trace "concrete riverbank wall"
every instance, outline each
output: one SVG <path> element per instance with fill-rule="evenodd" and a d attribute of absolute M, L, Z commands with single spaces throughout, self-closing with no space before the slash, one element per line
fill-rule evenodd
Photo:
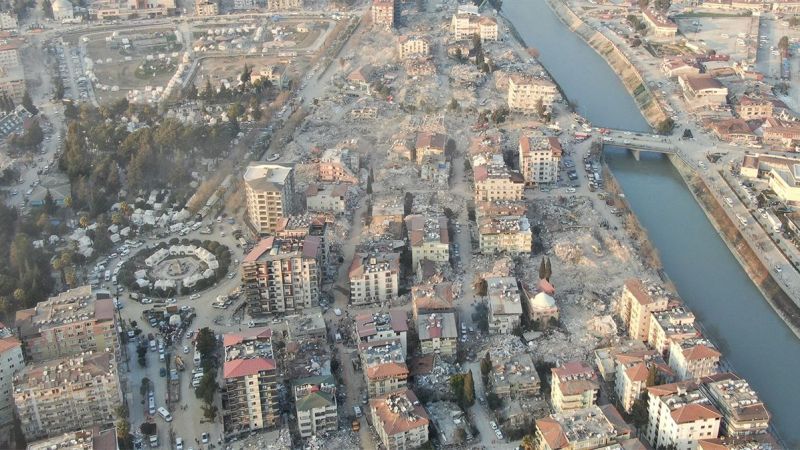
<path fill-rule="evenodd" d="M 601 33 L 593 29 L 579 17 L 565 4 L 558 0 L 545 0 L 563 23 L 564 23 L 600 55 L 601 55 L 620 79 L 627 90 L 632 96 L 643 115 L 649 124 L 655 128 L 668 117 L 662 106 L 656 99 L 648 87 L 638 70 L 614 43 Z"/>

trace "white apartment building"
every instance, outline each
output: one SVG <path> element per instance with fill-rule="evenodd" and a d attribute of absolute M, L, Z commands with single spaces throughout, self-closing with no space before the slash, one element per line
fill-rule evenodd
<path fill-rule="evenodd" d="M 305 194 L 307 211 L 312 212 L 325 212 L 337 214 L 341 214 L 345 212 L 347 203 L 346 198 L 349 187 L 345 184 L 329 184 L 317 183 L 315 184 L 310 184 L 306 190 Z"/>
<path fill-rule="evenodd" d="M 254 232 L 259 235 L 274 232 L 281 218 L 290 216 L 294 209 L 294 165 L 254 163 L 247 167 L 244 176 L 244 180 L 248 221 Z"/>
<path fill-rule="evenodd" d="M 513 254 L 524 253 L 530 253 L 532 244 L 532 230 L 527 215 L 527 207 L 524 202 L 494 201 L 490 202 L 479 202 L 476 206 L 476 215 L 479 237 L 479 248 L 482 254 L 507 253 Z"/>
<path fill-rule="evenodd" d="M 549 111 L 557 95 L 557 88 L 555 84 L 548 79 L 518 74 L 514 74 L 509 77 L 508 84 L 508 95 L 507 100 L 509 109 L 519 111 L 536 113 L 539 106 L 543 107 L 545 111 Z"/>
<path fill-rule="evenodd" d="M 0 15 L 0 29 L 5 30 L 13 29 L 17 29 L 18 25 L 17 18 L 12 13 L 8 12 L 2 12 Z"/>
<path fill-rule="evenodd" d="M 21 42 L 14 40 L 8 40 L 10 41 L 0 42 L 0 67 L 6 68 L 19 67 L 21 63 L 19 56 L 19 49 Z"/>
<path fill-rule="evenodd" d="M 415 57 L 424 57 L 430 55 L 430 46 L 426 38 L 416 36 L 401 36 L 398 40 L 397 50 L 399 58 L 404 59 Z"/>
<path fill-rule="evenodd" d="M 268 9 L 271 11 L 276 11 L 295 10 L 302 9 L 303 5 L 303 0 L 267 0 Z"/>
<path fill-rule="evenodd" d="M 557 182 L 559 166 L 563 151 L 561 145 L 556 137 L 547 137 L 540 133 L 527 136 L 521 136 L 519 143 L 519 166 L 526 184 L 531 185 L 551 184 Z"/>
<path fill-rule="evenodd" d="M 261 357 L 245 359 L 233 359 L 225 362 L 223 369 L 224 382 L 228 395 L 228 405 L 226 411 L 226 428 L 244 431 L 252 431 L 275 426 L 280 415 L 277 392 L 276 371 L 276 362 L 272 359 Z"/>
<path fill-rule="evenodd" d="M 522 306 L 521 297 L 516 278 L 512 277 L 487 277 L 485 279 L 489 304 L 488 318 L 489 326 L 489 333 L 494 334 L 510 334 L 517 325 L 521 324 Z"/>
<path fill-rule="evenodd" d="M 524 179 L 521 174 L 508 168 L 503 159 L 502 155 L 497 154 L 492 156 L 492 160 L 485 164 L 475 166 L 473 170 L 474 181 L 475 185 L 474 189 L 475 201 L 493 201 L 497 200 L 518 201 L 524 200 Z"/>
<path fill-rule="evenodd" d="M 433 217 L 428 217 L 417 214 L 406 216 L 405 220 L 409 244 L 412 254 L 412 266 L 416 268 L 420 260 L 425 259 L 435 262 L 448 262 L 450 256 L 449 252 L 450 242 L 448 228 L 448 220 L 445 216 Z"/>
<path fill-rule="evenodd" d="M 251 314 L 280 313 L 300 310 L 318 305 L 321 281 L 321 239 L 317 236 L 306 236 L 302 238 L 277 238 L 272 236 L 262 240 L 242 261 L 242 284 Z"/>
<path fill-rule="evenodd" d="M 717 373 L 721 354 L 709 340 L 699 337 L 685 340 L 671 342 L 669 350 L 669 365 L 675 371 L 676 375 L 679 380 L 684 380 L 700 378 L 710 376 Z"/>
<path fill-rule="evenodd" d="M 29 365 L 14 378 L 14 401 L 23 432 L 29 441 L 77 430 L 88 426 L 108 423 L 114 420 L 116 407 L 122 404 L 122 394 L 117 371 L 117 364 L 113 353 L 105 352 L 87 352 L 78 356 Z"/>
<path fill-rule="evenodd" d="M 696 450 L 699 440 L 716 438 L 719 434 L 722 416 L 694 381 L 686 381 L 648 388 L 648 424 L 645 434 L 647 441 L 655 448 L 673 446 L 678 450 Z"/>
<path fill-rule="evenodd" d="M 16 337 L 11 334 L 11 329 L 4 327 L 0 329 L 0 427 L 7 425 L 13 422 L 14 418 L 14 412 L 13 389 L 12 382 L 15 375 L 24 368 L 24 362 L 22 349 L 20 341 Z"/>
<path fill-rule="evenodd" d="M 355 316 L 354 330 L 354 338 L 356 342 L 363 342 L 367 343 L 375 341 L 398 341 L 402 348 L 404 357 L 407 356 L 407 345 L 408 323 L 406 311 L 395 309 L 388 312 L 364 313 L 360 313 Z"/>
<path fill-rule="evenodd" d="M 455 40 L 468 39 L 472 39 L 474 35 L 478 35 L 482 42 L 495 41 L 498 39 L 498 27 L 495 19 L 488 17 L 483 17 L 478 14 L 477 8 L 470 5 L 461 5 L 453 16 L 451 22 L 451 31 Z"/>
<path fill-rule="evenodd" d="M 447 313 L 432 313 L 428 315 L 419 316 L 417 320 L 417 332 L 420 343 L 420 350 L 422 354 L 437 354 L 445 356 L 452 356 L 456 354 L 458 338 L 458 331 L 454 313 L 449 312 Z"/>
<path fill-rule="evenodd" d="M 304 378 L 297 380 L 293 383 L 294 387 L 295 405 L 300 436 L 304 439 L 327 432 L 335 432 L 338 427 L 336 392 L 336 382 L 331 374 Z"/>
<path fill-rule="evenodd" d="M 403 389 L 372 399 L 369 403 L 370 407 L 371 421 L 384 447 L 388 450 L 408 450 L 417 448 L 428 442 L 428 426 L 430 422 L 427 414 L 424 408 L 418 400 L 414 392 L 408 389 Z"/>
<path fill-rule="evenodd" d="M 254 0 L 234 0 L 233 3 L 233 9 L 236 10 L 243 10 L 252 9 L 256 8 L 256 4 Z"/>
<path fill-rule="evenodd" d="M 599 387 L 596 374 L 592 368 L 580 361 L 572 361 L 551 369 L 551 402 L 556 412 L 587 408 L 596 404 Z"/>
<path fill-rule="evenodd" d="M 209 1 L 203 2 L 199 1 L 195 3 L 195 14 L 198 16 L 213 16 L 219 14 L 219 7 L 216 1 Z"/>
<path fill-rule="evenodd" d="M 694 327 L 695 316 L 688 308 L 673 301 L 668 309 L 661 311 L 652 312 L 651 315 L 648 336 L 646 341 L 650 346 L 666 356 L 672 342 L 679 342 L 686 339 L 690 339 L 700 335 L 699 331 Z"/>
<path fill-rule="evenodd" d="M 622 294 L 618 302 L 618 313 L 623 323 L 627 327 L 629 337 L 643 342 L 647 341 L 650 329 L 651 312 L 667 310 L 669 304 L 669 300 L 663 287 L 650 283 L 646 284 L 639 279 L 627 279 L 624 284 Z"/>
<path fill-rule="evenodd" d="M 361 253 L 356 253 L 349 269 L 350 293 L 351 302 L 355 305 L 360 305 L 387 301 L 397 297 L 399 286 L 400 264 L 400 255 L 396 253 L 371 254 Z"/>
<path fill-rule="evenodd" d="M 405 361 L 405 351 L 397 338 L 358 343 L 358 347 L 363 373 L 367 383 L 367 392 L 370 397 L 381 395 L 400 389 L 406 388 L 409 371 Z"/>
<path fill-rule="evenodd" d="M 724 434 L 729 437 L 738 437 L 751 436 L 768 432 L 770 418 L 770 414 L 763 403 L 747 381 L 730 372 L 713 377 L 713 381 L 707 382 L 704 386 L 705 391 L 723 416 L 723 424 Z"/>

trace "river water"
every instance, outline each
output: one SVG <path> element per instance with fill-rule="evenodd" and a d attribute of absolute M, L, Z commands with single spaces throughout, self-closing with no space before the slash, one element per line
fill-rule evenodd
<path fill-rule="evenodd" d="M 790 448 L 800 448 L 800 391 L 797 387 L 797 376 L 800 372 L 800 342 L 771 308 L 718 235 L 670 162 L 661 155 L 643 153 L 639 163 L 625 150 L 611 148 L 606 153 L 606 160 L 626 195 L 633 210 L 659 252 L 665 269 L 685 302 L 703 324 L 707 335 L 716 343 L 734 369 L 751 383 L 773 415 L 773 423 Z M 561 87 L 568 98 L 577 103 L 579 112 L 597 126 L 648 132 L 649 126 L 618 78 L 600 56 L 562 23 L 543 0 L 503 0 L 503 15 L 510 20 L 526 44 L 539 50 L 541 62 Z"/>

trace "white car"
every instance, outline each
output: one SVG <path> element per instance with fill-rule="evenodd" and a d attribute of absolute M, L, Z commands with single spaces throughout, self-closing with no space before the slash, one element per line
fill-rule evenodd
<path fill-rule="evenodd" d="M 177 437 L 176 439 L 175 448 L 177 450 L 183 450 L 183 441 L 181 437 Z"/>
<path fill-rule="evenodd" d="M 200 294 L 195 294 L 197 293 L 190 295 L 190 297 L 188 297 L 192 300 L 195 300 L 200 298 Z"/>
<path fill-rule="evenodd" d="M 497 430 L 498 428 L 496 422 L 492 421 L 491 420 L 490 425 L 493 430 Z"/>
<path fill-rule="evenodd" d="M 184 346 L 183 348 L 183 352 L 184 354 L 188 354 L 190 350 L 188 346 Z"/>

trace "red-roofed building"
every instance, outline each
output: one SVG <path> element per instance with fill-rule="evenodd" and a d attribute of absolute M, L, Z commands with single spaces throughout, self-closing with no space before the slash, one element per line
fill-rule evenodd
<path fill-rule="evenodd" d="M 307 236 L 303 238 L 283 238 L 269 237 L 261 240 L 251 252 L 244 257 L 242 265 L 242 283 L 251 315 L 260 315 L 272 312 L 296 311 L 318 305 L 321 279 L 320 264 L 322 253 L 322 239 L 317 236 Z"/>
<path fill-rule="evenodd" d="M 437 313 L 425 314 L 418 317 L 416 325 L 420 342 L 420 349 L 421 353 L 426 354 L 436 353 L 444 356 L 451 356 L 455 355 L 457 350 L 458 332 L 456 322 L 455 314 L 451 312 Z"/>
<path fill-rule="evenodd" d="M 518 172 L 510 170 L 505 163 L 501 154 L 492 155 L 492 159 L 483 165 L 478 165 L 474 168 L 475 196 L 475 201 L 487 201 L 502 200 L 519 201 L 524 200 L 524 189 L 525 181 L 522 175 Z"/>
<path fill-rule="evenodd" d="M 410 215 L 405 218 L 406 227 L 408 234 L 408 241 L 412 256 L 412 267 L 417 267 L 420 260 L 425 259 L 435 262 L 441 262 L 445 263 L 449 261 L 449 257 L 450 239 L 448 229 L 448 219 L 444 216 L 434 216 L 428 217 L 418 214 Z"/>
<path fill-rule="evenodd" d="M 646 284 L 638 279 L 629 279 L 625 281 L 621 297 L 618 302 L 618 313 L 622 321 L 628 329 L 628 333 L 631 338 L 640 340 L 644 342 L 648 339 L 650 329 L 651 313 L 666 310 L 669 305 L 669 300 L 663 287 L 652 284 Z"/>
<path fill-rule="evenodd" d="M 618 355 L 616 359 L 615 391 L 623 410 L 630 413 L 635 402 L 645 390 L 649 383 L 673 381 L 674 373 L 666 363 L 658 352 L 649 350 L 633 352 L 623 355 Z"/>
<path fill-rule="evenodd" d="M 271 427 L 275 425 L 280 414 L 277 393 L 276 366 L 275 360 L 260 357 L 246 359 L 242 358 L 226 361 L 223 368 L 224 385 L 228 400 L 228 404 L 223 416 L 225 434 L 250 431 Z"/>
<path fill-rule="evenodd" d="M 683 381 L 666 385 L 648 387 L 648 425 L 645 435 L 650 444 L 656 448 L 672 446 L 681 450 L 696 450 L 699 439 L 712 439 L 718 437 L 722 416 L 699 386 L 696 381 Z"/>
<path fill-rule="evenodd" d="M 571 361 L 552 369 L 551 394 L 551 402 L 555 411 L 559 412 L 590 407 L 595 404 L 599 390 L 599 384 L 593 368 L 580 361 Z"/>
<path fill-rule="evenodd" d="M 369 401 L 372 423 L 385 448 L 389 450 L 402 450 L 418 448 L 428 441 L 428 431 L 429 419 L 425 410 L 412 390 L 404 389 L 389 393 L 373 399 Z"/>
<path fill-rule="evenodd" d="M 400 260 L 400 253 L 355 253 L 347 274 L 350 282 L 350 294 L 351 302 L 355 305 L 360 305 L 388 301 L 397 297 L 399 288 Z"/>
<path fill-rule="evenodd" d="M 555 414 L 536 420 L 537 450 L 565 450 L 607 448 L 623 449 L 636 447 L 625 447 L 620 444 L 630 440 L 632 430 L 624 421 L 617 410 L 611 405 L 605 405 L 600 407 L 596 406 Z"/>
<path fill-rule="evenodd" d="M 669 353 L 669 364 L 676 372 L 678 379 L 685 380 L 710 376 L 718 371 L 721 354 L 713 345 L 710 341 L 699 337 L 696 338 L 671 342 Z"/>
<path fill-rule="evenodd" d="M 356 342 L 370 342 L 380 340 L 398 340 L 403 348 L 404 356 L 407 351 L 407 339 L 408 325 L 406 312 L 402 310 L 397 309 L 386 312 L 372 314 L 368 313 L 363 313 L 356 315 L 354 329 Z"/>

